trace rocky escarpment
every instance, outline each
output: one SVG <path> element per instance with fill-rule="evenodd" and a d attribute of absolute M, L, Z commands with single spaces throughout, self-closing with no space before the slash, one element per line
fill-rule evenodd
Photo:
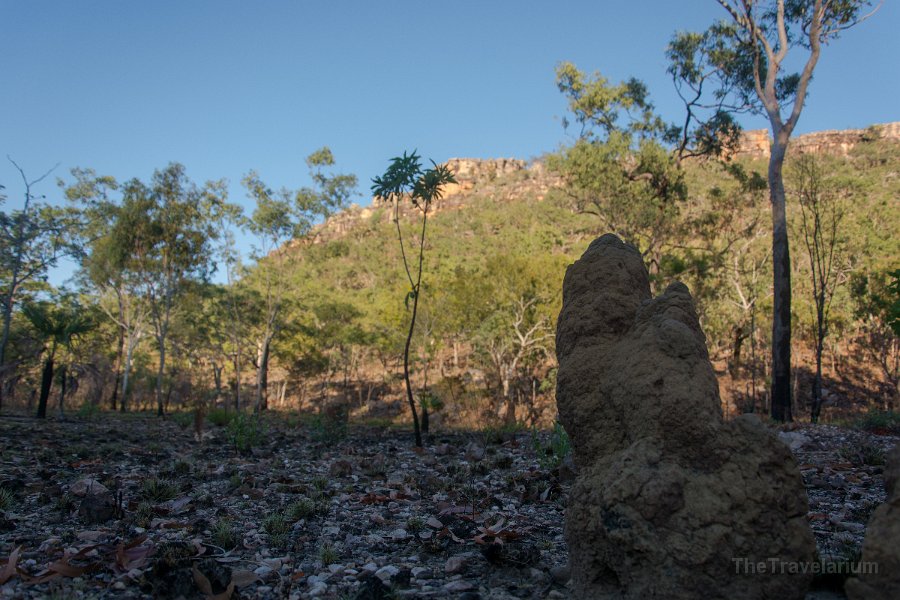
<path fill-rule="evenodd" d="M 443 198 L 433 205 L 433 212 L 465 208 L 476 194 L 497 201 L 511 201 L 530 196 L 542 199 L 549 190 L 562 184 L 562 178 L 548 170 L 542 161 L 528 161 L 510 158 L 487 159 L 465 158 L 451 158 L 446 163 L 456 175 L 457 183 L 446 186 Z M 819 132 L 798 136 L 791 140 L 791 151 L 846 155 L 854 148 L 862 144 L 879 140 L 900 140 L 900 121 L 861 129 Z M 369 206 L 352 205 L 346 210 L 334 216 L 316 229 L 318 235 L 314 241 L 322 241 L 343 235 L 361 223 L 374 221 L 387 222 L 393 217 L 379 198 L 373 198 Z M 744 131 L 735 157 L 764 158 L 769 155 L 770 139 L 768 129 Z M 401 210 L 412 215 L 415 209 L 405 204 Z"/>
<path fill-rule="evenodd" d="M 791 152 L 846 156 L 856 147 L 861 144 L 878 140 L 900 140 L 900 122 L 893 122 L 884 124 L 876 124 L 864 129 L 832 130 L 815 132 L 794 137 L 790 142 L 790 148 Z M 748 130 L 743 132 L 735 156 L 745 156 L 757 158 L 769 157 L 771 140 L 769 130 L 765 129 L 758 130 Z"/>
<path fill-rule="evenodd" d="M 581 258 L 567 270 L 557 332 L 558 379 L 557 396 L 560 418 L 570 436 L 579 474 L 571 492 L 566 519 L 566 538 L 569 545 L 574 597 L 583 599 L 722 598 L 739 599 L 802 598 L 811 580 L 811 573 L 794 573 L 782 565 L 812 565 L 815 543 L 806 521 L 807 499 L 798 467 L 789 450 L 751 414 L 729 422 L 723 422 L 716 381 L 690 294 L 684 284 L 673 284 L 659 297 L 651 298 L 648 276 L 638 251 L 609 234 L 594 241 Z"/>

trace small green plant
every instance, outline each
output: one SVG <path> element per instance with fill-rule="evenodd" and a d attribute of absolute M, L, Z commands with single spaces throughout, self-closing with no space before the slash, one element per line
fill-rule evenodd
<path fill-rule="evenodd" d="M 301 498 L 288 506 L 285 513 L 288 520 L 292 522 L 311 518 L 322 511 L 322 505 L 309 498 Z"/>
<path fill-rule="evenodd" d="M 538 460 L 542 468 L 549 469 L 553 469 L 559 466 L 565 458 L 571 451 L 571 446 L 568 434 L 559 422 L 555 421 L 547 444 L 543 443 L 538 435 L 536 429 L 532 431 L 533 446 L 537 454 Z"/>
<path fill-rule="evenodd" d="M 485 446 L 502 444 L 512 439 L 518 434 L 525 430 L 524 426 L 518 423 L 505 423 L 499 426 L 489 425 L 480 430 Z"/>
<path fill-rule="evenodd" d="M 273 513 L 265 518 L 262 523 L 262 527 L 265 532 L 270 535 L 278 535 L 287 533 L 290 529 L 290 525 L 283 515 L 279 513 Z"/>
<path fill-rule="evenodd" d="M 416 516 L 412 516 L 407 520 L 406 527 L 407 531 L 412 534 L 416 534 L 423 529 L 425 522 L 421 517 Z"/>
<path fill-rule="evenodd" d="M 859 447 L 849 446 L 843 446 L 838 451 L 839 457 L 857 466 L 865 465 L 870 466 L 885 465 L 885 455 L 883 450 L 879 447 L 868 444 L 863 444 Z"/>
<path fill-rule="evenodd" d="M 207 413 L 206 418 L 207 421 L 215 425 L 220 427 L 228 425 L 235 417 L 236 413 L 230 412 L 222 408 L 213 408 Z"/>
<path fill-rule="evenodd" d="M 309 420 L 309 424 L 311 436 L 314 441 L 329 444 L 334 444 L 341 441 L 347 437 L 348 425 L 347 412 L 339 412 L 335 414 L 317 414 L 312 416 Z"/>
<path fill-rule="evenodd" d="M 13 505 L 15 500 L 13 494 L 8 490 L 4 488 L 0 488 L 0 511 L 5 511 L 10 509 Z"/>
<path fill-rule="evenodd" d="M 856 426 L 861 429 L 871 432 L 881 434 L 900 435 L 900 412 L 893 411 L 871 410 L 856 421 Z"/>
<path fill-rule="evenodd" d="M 179 460 L 174 463 L 172 470 L 173 474 L 177 476 L 185 476 L 191 474 L 191 464 L 183 460 Z"/>
<path fill-rule="evenodd" d="M 261 443 L 265 435 L 264 427 L 256 416 L 243 413 L 240 413 L 230 421 L 227 426 L 229 436 L 232 442 L 238 451 L 245 453 Z"/>
<path fill-rule="evenodd" d="M 82 404 L 77 413 L 78 417 L 88 420 L 92 420 L 97 417 L 101 413 L 101 409 L 98 404 L 90 402 L 86 402 Z"/>
<path fill-rule="evenodd" d="M 321 476 L 315 476 L 311 482 L 313 487 L 320 492 L 324 491 L 327 487 L 329 482 L 328 478 Z"/>
<path fill-rule="evenodd" d="M 229 485 L 229 489 L 235 489 L 239 488 L 243 484 L 243 480 L 240 474 L 236 473 L 230 475 L 228 483 Z"/>
<path fill-rule="evenodd" d="M 320 560 L 325 567 L 336 562 L 339 558 L 338 552 L 336 550 L 333 545 L 326 543 L 320 547 L 318 555 Z"/>
<path fill-rule="evenodd" d="M 237 546 L 237 533 L 229 519 L 223 519 L 218 521 L 213 531 L 213 541 L 219 546 L 225 550 L 230 550 Z"/>
<path fill-rule="evenodd" d="M 145 529 L 149 527 L 155 514 L 152 504 L 145 501 L 139 504 L 134 515 L 134 522 L 136 526 L 141 527 Z"/>
<path fill-rule="evenodd" d="M 154 477 L 146 480 L 141 484 L 140 495 L 144 500 L 161 502 L 173 499 L 178 494 L 178 487 L 172 482 L 167 480 Z"/>
<path fill-rule="evenodd" d="M 175 412 L 170 415 L 172 419 L 177 425 L 183 429 L 185 429 L 192 426 L 194 422 L 194 413 L 192 412 L 180 411 L 182 412 Z"/>
<path fill-rule="evenodd" d="M 272 546 L 277 547 L 283 547 L 287 545 L 288 535 L 291 525 L 282 513 L 273 513 L 265 518 L 262 523 L 262 528 L 269 536 L 269 540 Z"/>

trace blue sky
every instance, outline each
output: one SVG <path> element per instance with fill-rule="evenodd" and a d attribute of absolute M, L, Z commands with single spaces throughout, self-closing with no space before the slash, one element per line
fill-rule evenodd
<path fill-rule="evenodd" d="M 194 181 L 228 178 L 233 201 L 246 202 L 238 180 L 252 167 L 273 187 L 308 185 L 304 157 L 325 144 L 333 150 L 340 171 L 357 174 L 361 181 L 359 203 L 368 203 L 368 184 L 398 152 L 414 148 L 439 162 L 451 157 L 536 157 L 568 140 L 560 123 L 566 104 L 554 85 L 554 66 L 563 59 L 617 81 L 634 75 L 648 84 L 654 104 L 669 121 L 681 118 L 681 108 L 666 72 L 665 45 L 675 30 L 700 30 L 725 13 L 713 0 L 556 1 L 494 0 L 439 2 L 420 0 L 240 1 L 0 0 L 0 183 L 6 185 L 10 205 L 20 204 L 21 184 L 5 155 L 10 155 L 32 176 L 60 162 L 55 174 L 64 178 L 74 166 L 89 167 L 123 181 L 134 176 L 144 179 L 171 161 L 182 162 Z M 900 7 L 888 0 L 878 14 L 825 49 L 797 132 L 856 127 L 899 119 Z M 37 190 L 51 198 L 59 194 L 52 181 Z M 757 117 L 744 123 L 747 128 L 764 128 L 767 122 Z"/>

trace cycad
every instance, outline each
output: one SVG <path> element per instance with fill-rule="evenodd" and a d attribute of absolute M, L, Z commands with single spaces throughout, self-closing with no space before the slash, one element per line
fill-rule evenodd
<path fill-rule="evenodd" d="M 46 418 L 46 409 L 52 383 L 56 353 L 60 346 L 70 348 L 74 338 L 89 331 L 92 327 L 91 321 L 81 312 L 81 307 L 76 304 L 62 304 L 55 306 L 48 302 L 36 302 L 24 306 L 21 311 L 31 324 L 38 336 L 44 343 L 45 355 L 37 417 Z"/>

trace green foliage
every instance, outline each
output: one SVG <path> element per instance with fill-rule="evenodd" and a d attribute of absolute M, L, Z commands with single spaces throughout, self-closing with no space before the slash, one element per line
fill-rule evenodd
<path fill-rule="evenodd" d="M 554 421 L 554 425 L 549 437 L 548 443 L 543 443 L 538 435 L 536 430 L 533 430 L 532 437 L 533 446 L 538 458 L 541 467 L 545 469 L 553 469 L 559 466 L 562 462 L 571 452 L 571 444 L 567 433 L 559 421 Z"/>
<path fill-rule="evenodd" d="M 653 272 L 658 268 L 663 247 L 670 241 L 677 221 L 678 204 L 688 196 L 683 173 L 674 155 L 662 145 L 667 130 L 661 118 L 655 114 L 645 85 L 634 79 L 615 85 L 598 73 L 589 78 L 570 62 L 559 64 L 556 71 L 557 86 L 568 100 L 570 110 L 581 127 L 579 139 L 571 146 L 550 157 L 548 165 L 566 180 L 570 205 L 576 210 L 592 214 L 601 220 L 604 226 L 638 248 L 645 256 Z"/>
<path fill-rule="evenodd" d="M 4 488 L 0 488 L 0 511 L 6 511 L 10 510 L 13 506 L 15 502 L 15 498 L 12 492 Z"/>
<path fill-rule="evenodd" d="M 91 402 L 84 402 L 80 407 L 77 413 L 78 417 L 87 420 L 94 420 L 101 414 L 102 410 L 98 404 Z"/>
<path fill-rule="evenodd" d="M 170 416 L 176 424 L 183 429 L 186 429 L 194 424 L 194 415 L 193 411 L 180 411 L 169 414 Z"/>
<path fill-rule="evenodd" d="M 244 453 L 248 452 L 258 445 L 264 440 L 266 431 L 264 426 L 257 416 L 244 413 L 237 413 L 232 420 L 228 423 L 227 428 L 230 440 L 237 450 Z"/>
<path fill-rule="evenodd" d="M 313 415 L 309 418 L 308 423 L 311 437 L 314 441 L 324 443 L 328 445 L 335 444 L 343 440 L 347 437 L 348 429 L 348 415 L 346 410 L 332 412 L 327 412 Z"/>
<path fill-rule="evenodd" d="M 217 426 L 221 427 L 229 425 L 234 420 L 238 413 L 231 412 L 223 408 L 214 408 L 209 410 L 206 416 L 207 421 Z"/>
<path fill-rule="evenodd" d="M 227 551 L 236 547 L 238 540 L 238 532 L 229 519 L 222 519 L 217 522 L 213 532 L 213 540 L 216 545 Z"/>
<path fill-rule="evenodd" d="M 143 481 L 140 490 L 140 496 L 146 500 L 152 501 L 161 502 L 173 499 L 178 493 L 178 487 L 174 482 L 167 480 L 154 477 Z"/>
<path fill-rule="evenodd" d="M 320 547 L 318 555 L 319 559 L 325 567 L 338 561 L 340 557 L 335 547 L 327 542 Z"/>
<path fill-rule="evenodd" d="M 417 314 L 421 290 L 427 218 L 429 210 L 433 202 L 440 199 L 447 184 L 456 183 L 454 176 L 447 165 L 438 165 L 432 161 L 433 168 L 423 169 L 418 155 L 414 151 L 410 154 L 404 152 L 402 156 L 393 158 L 384 174 L 373 179 L 372 191 L 374 196 L 391 203 L 394 208 L 394 221 L 396 225 L 403 264 L 409 285 L 404 301 L 407 310 L 412 299 L 412 313 L 403 353 L 404 378 L 408 402 L 412 413 L 416 447 L 422 447 L 420 424 L 409 375 L 409 363 L 410 345 L 415 331 Z M 418 262 L 414 272 L 406 253 L 400 221 L 400 202 L 405 198 L 409 198 L 411 202 L 422 214 L 422 225 L 418 240 Z"/>
<path fill-rule="evenodd" d="M 867 465 L 872 466 L 885 465 L 885 454 L 879 447 L 868 444 L 863 444 L 860 446 L 844 446 L 839 449 L 838 453 L 839 457 L 846 461 L 850 462 L 857 466 Z"/>
<path fill-rule="evenodd" d="M 309 519 L 317 515 L 327 513 L 327 505 L 305 497 L 297 500 L 290 504 L 285 511 L 285 515 L 288 520 L 293 523 L 303 519 Z"/>
<path fill-rule="evenodd" d="M 265 532 L 272 536 L 276 536 L 285 534 L 290 531 L 290 524 L 281 513 L 273 513 L 265 518 L 262 523 L 262 527 Z"/>
<path fill-rule="evenodd" d="M 872 409 L 856 421 L 856 427 L 864 430 L 881 434 L 900 435 L 900 413 L 893 411 L 888 411 Z"/>

